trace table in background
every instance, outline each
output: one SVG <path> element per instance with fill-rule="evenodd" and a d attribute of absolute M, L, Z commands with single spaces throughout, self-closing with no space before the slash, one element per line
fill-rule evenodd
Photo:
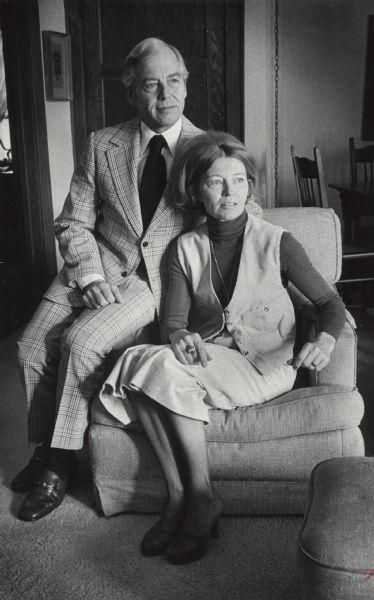
<path fill-rule="evenodd" d="M 374 215 L 374 187 L 364 183 L 358 183 L 354 185 L 347 183 L 330 183 L 329 187 L 338 191 L 340 195 L 342 209 L 342 213 L 344 225 L 344 241 L 351 241 L 357 233 L 359 226 L 359 221 L 360 215 Z"/>
<path fill-rule="evenodd" d="M 349 183 L 333 183 L 328 186 L 338 191 L 340 195 L 344 226 L 342 272 L 341 278 L 337 284 L 337 288 L 345 303 L 349 307 L 372 307 L 374 302 L 374 259 L 373 244 L 359 235 L 360 216 L 367 215 L 374 215 L 374 188 L 367 184 L 359 183 L 353 186 Z"/>

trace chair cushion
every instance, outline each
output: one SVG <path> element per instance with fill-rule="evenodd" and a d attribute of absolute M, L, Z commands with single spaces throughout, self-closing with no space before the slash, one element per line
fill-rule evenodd
<path fill-rule="evenodd" d="M 328 431 L 332 431 L 351 428 L 359 425 L 363 415 L 363 399 L 357 390 L 346 386 L 332 385 L 324 385 L 310 388 L 296 389 L 268 402 L 255 406 L 234 409 L 229 411 L 214 409 L 209 410 L 210 423 L 206 430 L 208 441 L 227 442 L 255 442 Z M 92 409 L 91 420 L 95 423 L 123 428 L 125 427 L 107 412 L 100 402 L 96 399 Z M 138 424 L 133 424 L 131 429 L 139 429 Z"/>
<path fill-rule="evenodd" d="M 238 408 L 231 411 L 224 411 L 215 409 L 210 411 L 210 423 L 207 433 L 207 440 L 227 442 L 256 442 L 307 434 L 351 428 L 360 424 L 363 414 L 363 400 L 357 390 L 345 386 L 333 385 L 327 385 L 308 388 L 296 389 L 268 402 L 250 407 Z"/>
<path fill-rule="evenodd" d="M 307 599 L 318 600 L 324 598 L 339 599 L 374 598 L 374 534 L 372 525 L 374 521 L 374 459 L 362 457 L 342 457 L 325 461 L 316 466 L 311 477 L 309 492 L 309 504 L 299 542 L 299 553 Z"/>

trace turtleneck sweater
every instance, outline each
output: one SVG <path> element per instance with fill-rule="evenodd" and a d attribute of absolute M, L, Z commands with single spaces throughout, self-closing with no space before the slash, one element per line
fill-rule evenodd
<path fill-rule="evenodd" d="M 209 215 L 207 218 L 207 224 L 209 236 L 211 243 L 212 265 L 212 280 L 213 286 L 222 306 L 227 306 L 231 298 L 235 286 L 243 240 L 243 236 L 248 217 L 245 211 L 240 216 L 232 220 L 220 221 Z"/>
<path fill-rule="evenodd" d="M 344 325 L 345 319 L 345 307 L 340 297 L 327 283 L 314 268 L 301 244 L 288 232 L 284 232 L 281 237 L 280 250 L 280 262 L 282 282 L 286 287 L 289 281 L 314 304 L 317 314 L 319 330 L 328 333 L 337 339 Z M 210 216 L 206 219 L 210 241 L 213 248 L 212 261 L 212 281 L 215 292 L 220 301 L 223 308 L 228 304 L 234 290 L 243 240 L 243 235 L 248 216 L 246 212 L 232 221 L 220 221 Z M 161 338 L 164 343 L 168 343 L 170 334 L 179 329 L 188 329 L 188 317 L 192 299 L 189 284 L 180 265 L 175 245 L 171 250 L 169 261 L 169 284 L 165 307 L 164 317 L 161 325 Z"/>

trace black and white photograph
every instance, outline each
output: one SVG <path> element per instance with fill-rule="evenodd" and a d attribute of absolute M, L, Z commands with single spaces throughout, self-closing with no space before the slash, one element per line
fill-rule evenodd
<path fill-rule="evenodd" d="M 374 593 L 374 240 L 374 0 L 0 0 L 0 600 L 372 600 Z"/>

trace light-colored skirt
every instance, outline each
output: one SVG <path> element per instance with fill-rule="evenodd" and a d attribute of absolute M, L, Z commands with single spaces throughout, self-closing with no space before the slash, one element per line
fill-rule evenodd
<path fill-rule="evenodd" d="M 209 423 L 208 408 L 217 408 L 229 410 L 238 407 L 249 406 L 267 401 L 290 390 L 295 382 L 296 372 L 290 365 L 283 365 L 267 375 L 262 375 L 237 350 L 216 344 L 207 343 L 207 350 L 212 359 L 204 369 L 201 365 L 184 365 L 178 361 L 169 345 L 154 345 L 144 344 L 127 349 L 120 358 L 104 384 L 100 394 L 100 399 L 109 412 L 126 425 L 137 418 L 135 400 L 131 398 L 131 390 L 144 393 L 161 405 L 178 414 Z"/>

